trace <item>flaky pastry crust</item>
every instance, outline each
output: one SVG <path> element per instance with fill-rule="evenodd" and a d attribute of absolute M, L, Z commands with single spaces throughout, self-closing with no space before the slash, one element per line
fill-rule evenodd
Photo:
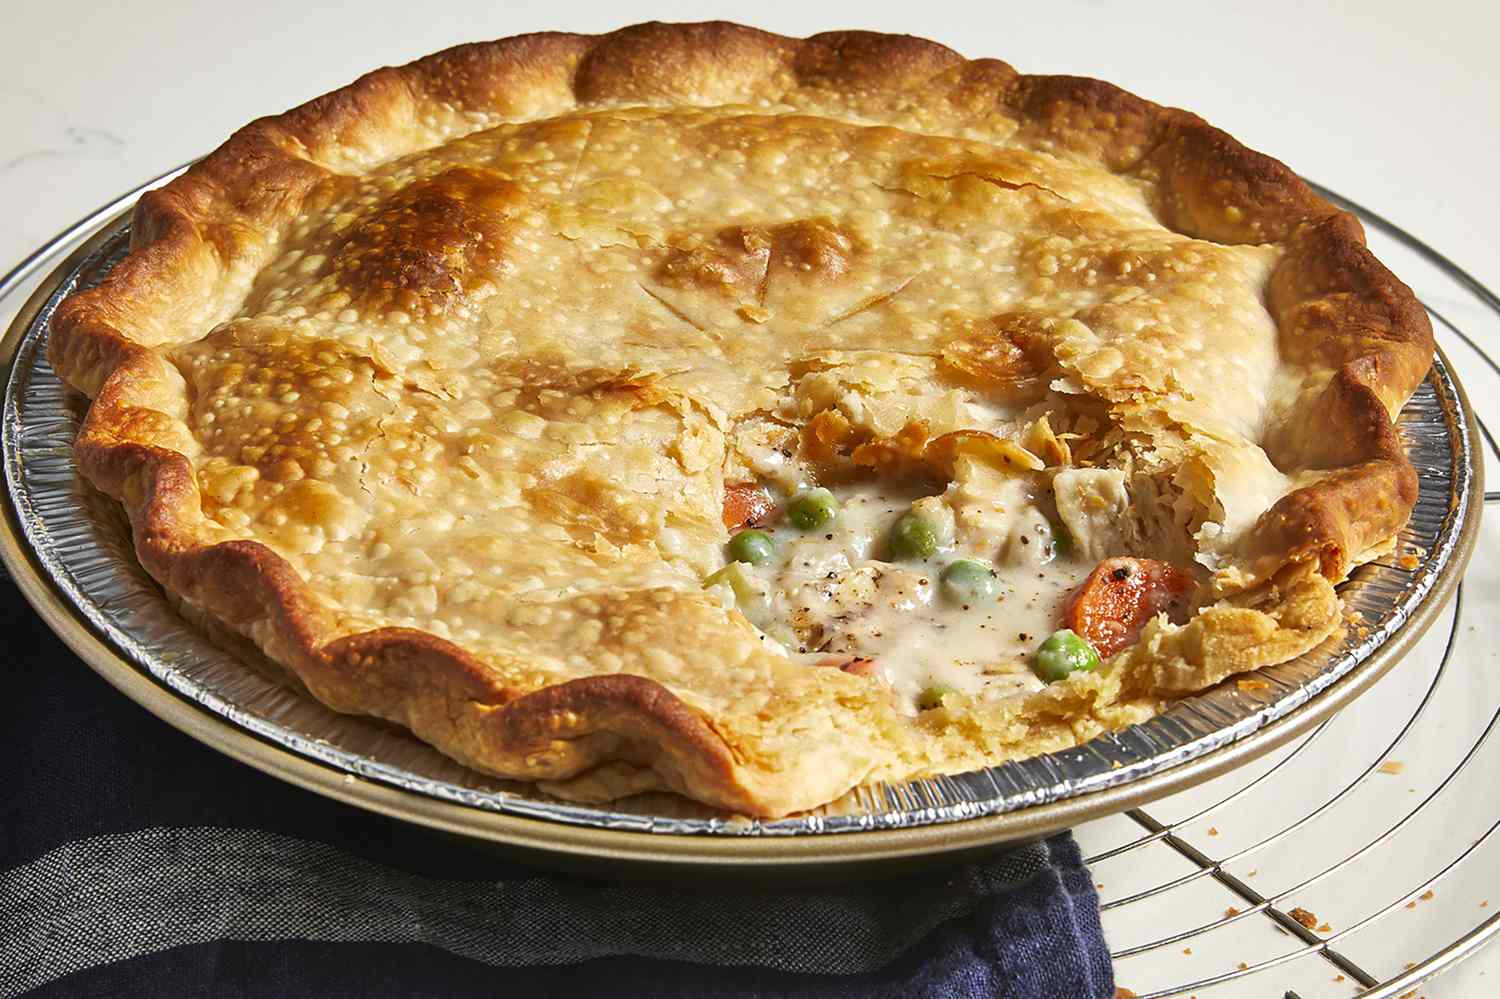
<path fill-rule="evenodd" d="M 1065 746 L 1149 715 L 1166 699 L 1311 649 L 1339 625 L 1334 583 L 1390 544 L 1415 504 L 1416 482 L 1393 422 L 1431 363 L 1432 329 L 1410 291 L 1367 252 L 1359 222 L 1315 195 L 1289 170 L 1192 116 L 1086 78 L 1028 75 L 915 38 L 849 31 L 789 39 L 733 24 L 642 24 L 604 35 L 539 34 L 459 47 L 361 80 L 291 111 L 254 122 L 135 210 L 132 250 L 100 287 L 67 298 L 54 316 L 49 357 L 62 378 L 94 399 L 76 446 L 83 474 L 127 507 L 141 564 L 179 599 L 252 639 L 331 708 L 392 719 L 471 767 L 590 799 L 664 788 L 734 812 L 774 816 L 817 806 L 868 780 L 953 771 Z M 651 267 L 635 309 L 660 308 L 679 359 L 717 350 L 753 369 L 750 340 L 776 307 L 797 315 L 822 302 L 828 329 L 913 296 L 940 297 L 871 250 L 893 226 L 774 210 L 806 163 L 809 192 L 861 169 L 890 200 L 866 205 L 888 218 L 918 211 L 957 232 L 985 211 L 1055 228 L 1017 252 L 1032 298 L 1075 303 L 1043 327 L 1060 392 L 1098 400 L 1108 427 L 1097 447 L 1170 487 L 1184 536 L 1213 572 L 1213 601 L 1183 628 L 1157 621 L 1106 669 L 1017 702 L 952 706 L 905 720 L 860 679 L 773 656 L 746 622 L 702 595 L 692 551 L 722 543 L 718 506 L 739 420 L 805 390 L 815 446 L 952 465 L 953 455 L 873 413 L 862 428 L 815 397 L 819 384 L 879 397 L 879 378 L 993 389 L 993 343 L 1029 322 L 1022 301 L 981 303 L 995 318 L 936 344 L 905 373 L 859 374 L 858 343 L 805 342 L 781 383 L 708 382 L 619 349 L 497 340 L 460 355 L 452 330 L 539 291 L 526 269 L 537 255 L 644 253 Z M 534 531 L 524 544 L 498 526 L 469 544 L 492 544 L 502 575 L 462 614 L 450 564 L 425 534 L 402 549 L 399 524 L 433 515 L 455 532 L 488 498 Z M 1198 355 L 1159 353 L 1131 303 L 1132 272 L 1149 271 L 1228 330 Z M 653 175 L 592 175 L 591 154 L 676 163 L 671 185 L 757 224 L 700 232 L 664 207 Z M 618 472 L 649 466 L 639 510 L 605 495 L 591 471 L 535 449 L 564 430 Z M 695 162 L 693 142 L 708 142 L 768 184 L 734 207 L 722 185 L 688 189 L 720 161 Z M 1188 366 L 1223 360 L 1202 376 L 1257 384 L 1244 410 L 1196 395 Z M 554 578 L 522 586 L 529 543 L 538 559 L 599 584 L 563 594 Z M 1274 326 L 1254 350 L 1234 338 L 1258 308 Z M 1156 384 L 1146 375 L 1176 357 L 1186 381 Z M 793 276 L 766 298 L 775 266 Z M 923 414 L 936 442 L 943 416 Z"/>

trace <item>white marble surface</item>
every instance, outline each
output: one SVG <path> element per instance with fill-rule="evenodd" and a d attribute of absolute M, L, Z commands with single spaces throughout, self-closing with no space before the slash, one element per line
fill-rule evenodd
<path fill-rule="evenodd" d="M 1491 287 L 1500 287 L 1500 201 L 1494 180 L 1500 169 L 1500 84 L 1492 48 L 1500 29 L 1500 5 L 1476 2 L 1211 4 L 1173 0 L 1151 4 L 1052 0 L 1044 4 L 926 2 L 918 4 L 764 2 L 751 8 L 720 3 L 575 3 L 567 5 L 368 1 L 356 6 L 270 0 L 241 6 L 182 2 L 49 4 L 0 0 L 0 206 L 0 272 L 87 211 L 151 175 L 209 150 L 237 125 L 332 89 L 374 65 L 405 61 L 450 44 L 548 28 L 596 31 L 639 20 L 725 17 L 792 34 L 854 26 L 926 35 L 972 56 L 998 55 L 1025 71 L 1097 75 L 1160 102 L 1189 107 L 1254 147 L 1279 156 L 1300 172 L 1380 212 L 1441 250 Z M 1500 976 L 1500 948 L 1494 948 L 1417 993 L 1433 999 L 1493 995 Z M 1254 985 L 1204 991 L 1206 996 L 1269 995 L 1274 979 L 1258 975 Z M 1500 905 L 1500 864 L 1479 878 L 1492 883 Z M 1105 832 L 1093 829 L 1085 840 L 1107 842 Z"/>

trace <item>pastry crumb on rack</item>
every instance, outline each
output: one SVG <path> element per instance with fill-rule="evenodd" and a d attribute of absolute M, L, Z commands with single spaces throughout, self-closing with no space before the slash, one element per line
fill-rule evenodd
<path fill-rule="evenodd" d="M 1318 918 L 1308 910 L 1297 906 L 1289 911 L 1288 915 L 1293 919 L 1309 930 L 1316 930 L 1319 922 Z"/>

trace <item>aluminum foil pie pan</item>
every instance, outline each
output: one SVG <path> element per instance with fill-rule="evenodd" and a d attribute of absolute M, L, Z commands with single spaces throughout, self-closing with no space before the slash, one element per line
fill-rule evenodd
<path fill-rule="evenodd" d="M 1287 741 L 1346 703 L 1391 667 L 1439 612 L 1472 550 L 1482 492 L 1477 426 L 1464 394 L 1441 355 L 1401 416 L 1400 427 L 1421 482 L 1418 503 L 1395 553 L 1360 569 L 1341 589 L 1355 626 L 1303 657 L 1253 674 L 1261 683 L 1228 682 L 1177 704 L 1154 719 L 1072 749 L 959 775 L 861 788 L 818 812 L 770 821 L 721 815 L 669 795 L 648 795 L 600 808 L 547 799 L 528 785 L 491 779 L 454 763 L 399 728 L 334 712 L 287 686 L 243 647 L 215 642 L 182 618 L 133 558 L 124 512 L 79 479 L 71 450 L 87 401 L 64 387 L 45 360 L 49 318 L 62 296 L 97 283 L 129 248 L 128 217 L 116 217 L 47 277 L 17 317 L 0 349 L 7 370 L 0 438 L 9 504 L 0 550 L 28 598 L 80 655 L 117 687 L 172 724 L 246 762 L 336 798 L 464 835 L 574 857 L 698 864 L 800 865 L 974 851 L 1129 807 L 1215 775 Z"/>

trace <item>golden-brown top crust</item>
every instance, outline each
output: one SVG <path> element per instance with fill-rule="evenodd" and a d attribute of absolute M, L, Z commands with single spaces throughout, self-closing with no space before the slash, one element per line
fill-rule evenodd
<path fill-rule="evenodd" d="M 251 637 L 332 707 L 394 719 L 468 764 L 577 793 L 608 776 L 617 788 L 660 786 L 733 810 L 775 815 L 824 803 L 865 779 L 950 769 L 1064 744 L 1139 715 L 1147 701 L 1303 650 L 1333 627 L 1330 588 L 1405 524 L 1416 489 L 1392 422 L 1431 362 L 1431 327 L 1411 293 L 1367 252 L 1358 222 L 1317 197 L 1286 168 L 1183 111 L 1162 108 L 1094 79 L 1031 76 L 912 37 L 846 31 L 793 40 L 730 24 L 638 25 L 603 36 L 537 34 L 450 49 L 252 124 L 136 209 L 132 252 L 99 288 L 70 297 L 56 313 L 49 353 L 62 376 L 95 399 L 77 445 L 84 474 L 128 507 L 141 562 L 172 591 Z M 802 446 L 875 467 L 915 459 L 952 471 L 978 406 L 1031 426 L 1038 463 L 1059 464 L 1069 447 L 1029 411 L 1048 391 L 1089 401 L 1104 425 L 1065 439 L 1167 480 L 1191 515 L 1180 540 L 1212 570 L 1222 603 L 1181 631 L 1151 630 L 1113 673 L 1048 691 L 1024 705 L 904 723 L 866 683 L 767 654 L 754 630 L 697 589 L 703 554 L 718 546 L 723 477 L 780 428 L 756 416 L 791 404 L 805 425 Z"/>

